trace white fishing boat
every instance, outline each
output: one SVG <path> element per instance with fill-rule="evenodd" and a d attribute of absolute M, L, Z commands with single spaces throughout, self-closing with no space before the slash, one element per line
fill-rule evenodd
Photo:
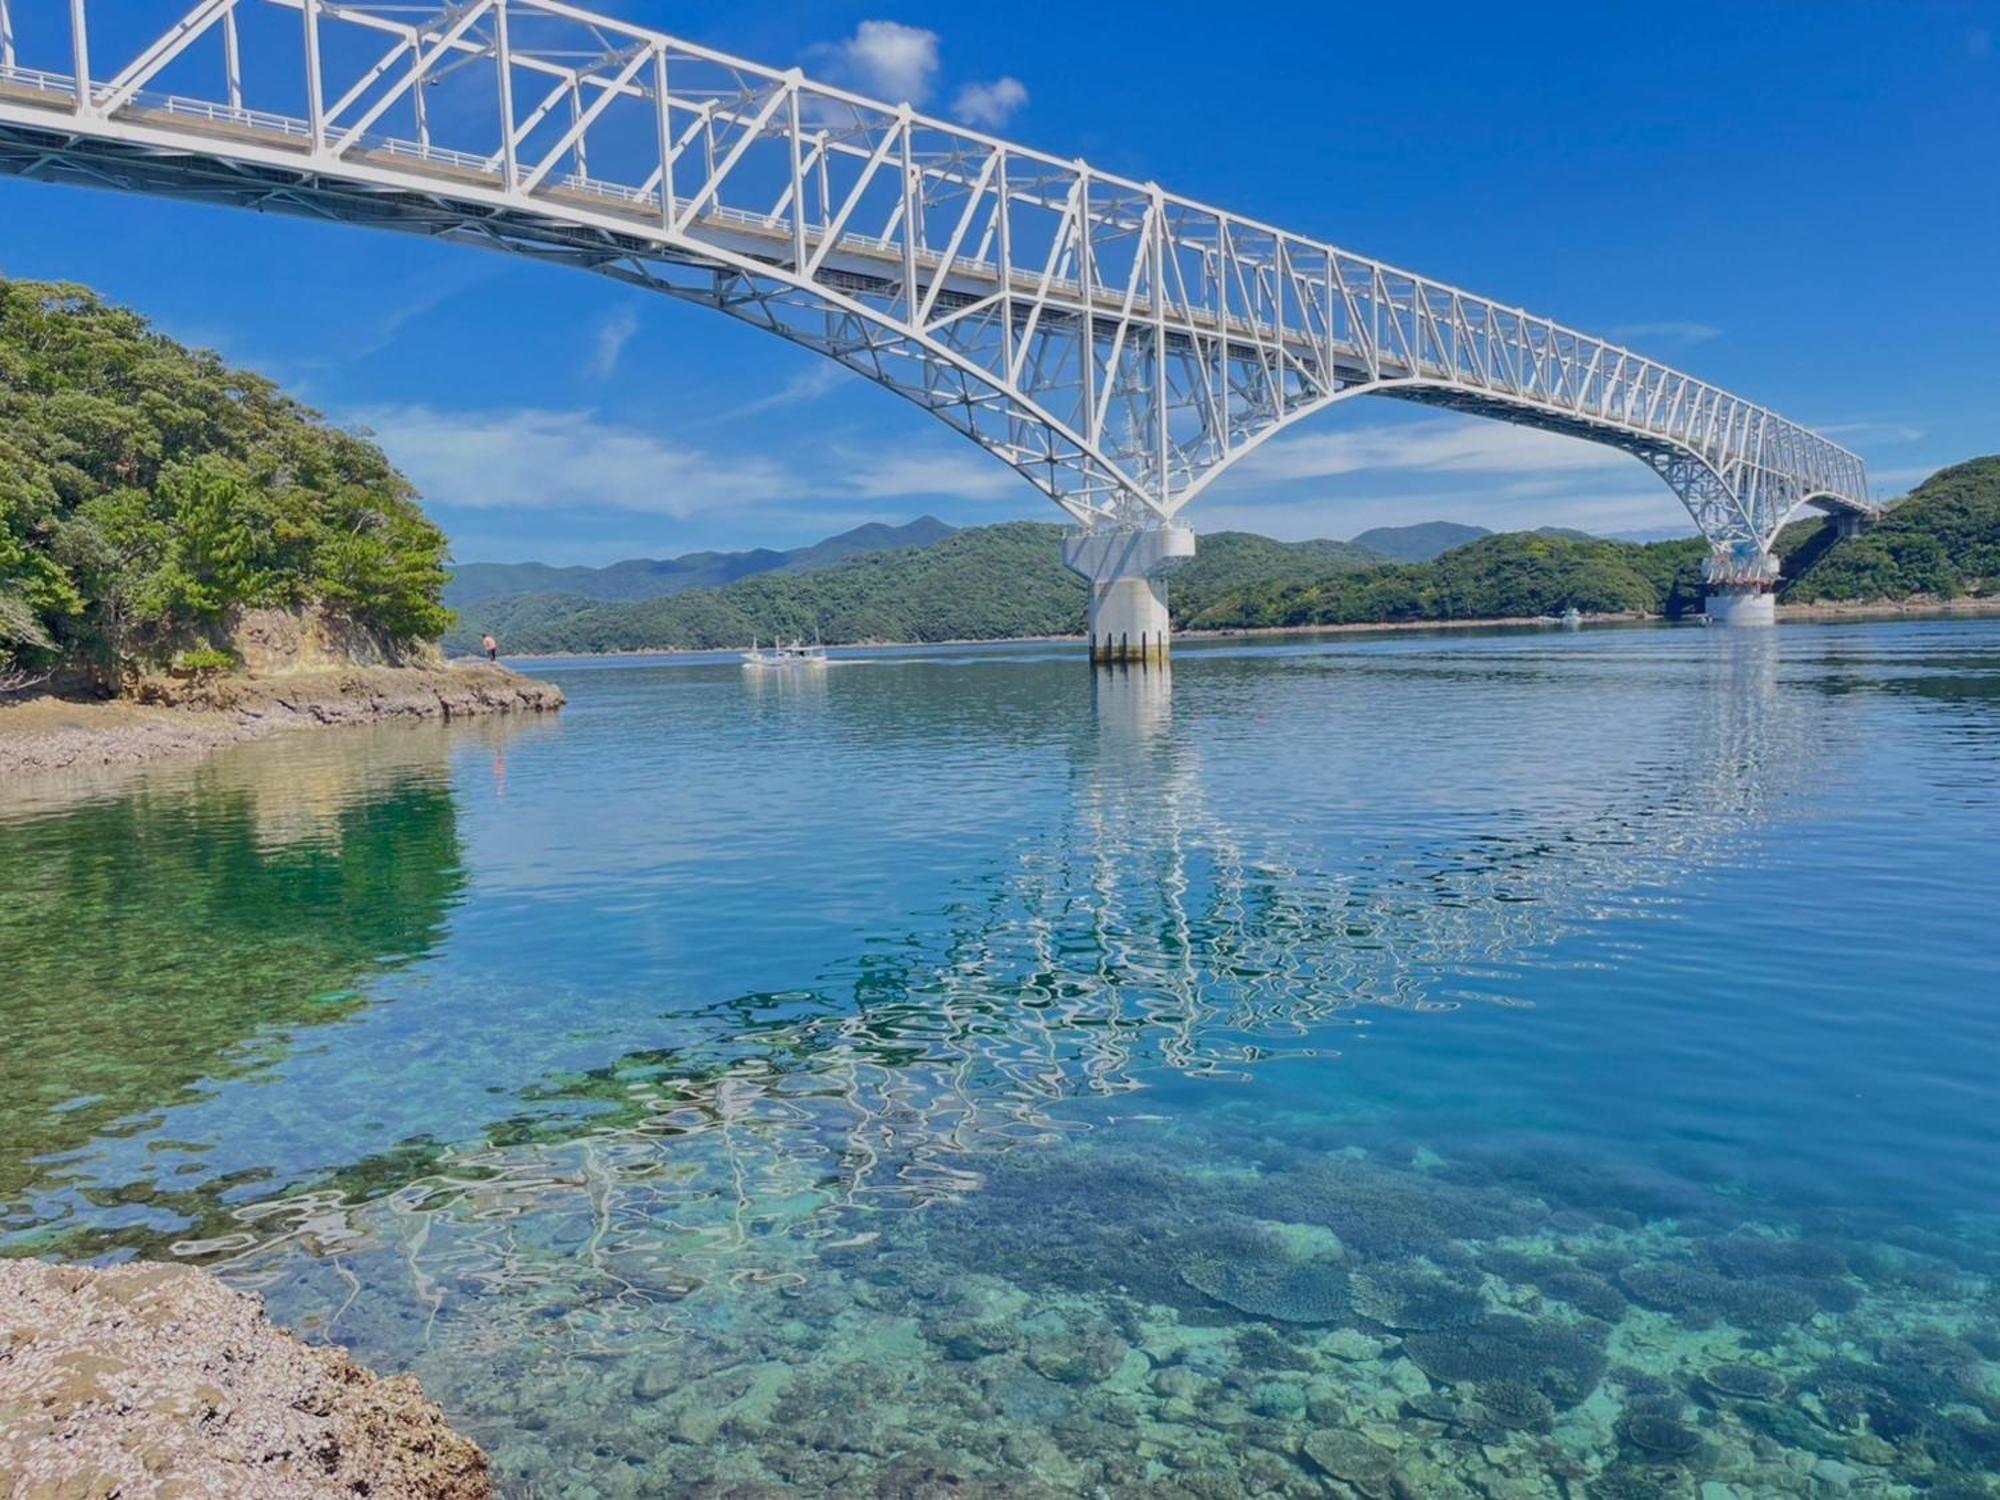
<path fill-rule="evenodd" d="M 1560 623 L 1564 628 L 1573 629 L 1580 628 L 1582 621 L 1582 613 L 1572 605 L 1564 611 L 1560 617 Z"/>
<path fill-rule="evenodd" d="M 809 645 L 798 639 L 790 643 L 775 640 L 769 648 L 761 648 L 754 639 L 752 648 L 742 654 L 743 663 L 746 668 L 761 669 L 801 669 L 824 668 L 827 663 L 825 648 L 817 642 Z"/>

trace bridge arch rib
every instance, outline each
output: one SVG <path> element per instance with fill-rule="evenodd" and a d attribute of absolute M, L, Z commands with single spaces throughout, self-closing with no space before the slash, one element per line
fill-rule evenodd
<path fill-rule="evenodd" d="M 99 0 L 0 0 L 0 171 L 412 231 L 579 266 L 727 312 L 829 356 L 920 405 L 1025 475 L 1090 533 L 1179 532 L 1175 518 L 1230 466 L 1294 423 L 1360 394 L 1391 396 L 1569 433 L 1631 451 L 1675 489 L 1714 548 L 1711 576 L 1721 588 L 1767 592 L 1771 540 L 1798 504 L 1870 514 L 1862 460 L 1769 411 L 1618 346 L 1391 266 L 1072 162 L 550 0 L 461 0 L 435 9 L 330 0 L 207 0 L 132 33 L 130 7 Z M 1173 542 L 1137 549 L 1162 561 L 1186 548 Z M 125 27 L 114 62 L 101 21 Z"/>

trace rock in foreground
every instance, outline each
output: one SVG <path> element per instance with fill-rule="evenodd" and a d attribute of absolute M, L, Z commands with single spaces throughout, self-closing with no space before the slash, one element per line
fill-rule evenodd
<path fill-rule="evenodd" d="M 494 1494 L 485 1455 L 450 1427 L 413 1377 L 379 1378 L 336 1349 L 311 1348 L 269 1323 L 258 1303 L 192 1267 L 147 1264 L 96 1270 L 0 1260 L 0 1495 L 155 1500 L 253 1496 L 272 1499 L 487 1500 Z"/>
<path fill-rule="evenodd" d="M 228 676 L 195 682 L 153 677 L 137 683 L 130 697 L 104 703 L 78 703 L 48 697 L 0 705 L 0 777 L 137 763 L 179 755 L 207 752 L 294 729 L 397 722 L 450 721 L 493 714 L 557 712 L 565 702 L 560 687 L 495 665 L 482 663 L 431 667 L 351 666 L 266 677 Z"/>

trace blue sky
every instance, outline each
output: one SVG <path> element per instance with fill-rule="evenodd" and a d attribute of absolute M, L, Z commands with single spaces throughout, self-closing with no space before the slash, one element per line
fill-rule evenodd
<path fill-rule="evenodd" d="M 1861 451 L 1890 495 L 1943 464 L 2000 446 L 2000 0 L 1572 6 L 1210 6 L 1029 0 L 981 8 L 814 2 L 752 7 L 599 0 L 600 7 L 733 52 L 976 117 L 1012 138 L 1327 239 L 1623 341 L 1775 408 Z M 1020 479 L 896 398 L 751 328 L 593 277 L 388 234 L 0 180 L 0 274 L 82 280 L 150 314 L 170 333 L 270 374 L 340 422 L 369 426 L 422 489 L 462 559 L 594 562 L 713 546 L 792 545 L 862 522 L 935 514 L 962 524 L 1059 514 Z M 1491 422 L 1360 400 L 1294 430 L 1222 480 L 1187 515 L 1200 530 L 1239 526 L 1293 539 L 1437 517 L 1508 527 L 1563 523 L 1607 532 L 1688 529 L 1677 501 L 1635 461 L 1609 450 Z"/>

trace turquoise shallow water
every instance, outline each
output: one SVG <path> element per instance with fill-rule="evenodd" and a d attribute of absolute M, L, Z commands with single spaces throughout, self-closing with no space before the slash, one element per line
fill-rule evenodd
<path fill-rule="evenodd" d="M 811 683 L 756 682 L 726 660 L 541 664 L 572 698 L 562 723 L 324 733 L 104 781 L 0 788 L 0 1250 L 71 1257 L 185 1256 L 265 1294 L 281 1320 L 423 1380 L 523 1496 L 1663 1496 L 2000 1496 L 2000 949 L 1991 884 L 2000 818 L 2000 626 L 1942 622 L 1731 633 L 1656 629 L 1194 644 L 1162 675 L 1092 675 L 1068 648 L 857 653 Z"/>

